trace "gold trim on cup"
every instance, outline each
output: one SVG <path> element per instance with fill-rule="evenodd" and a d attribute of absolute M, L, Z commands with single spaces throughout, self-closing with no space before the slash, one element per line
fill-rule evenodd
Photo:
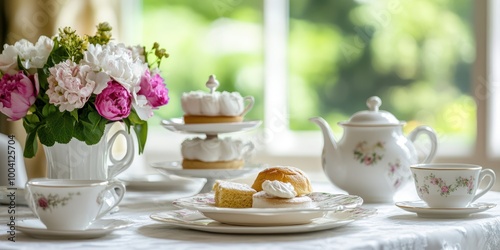
<path fill-rule="evenodd" d="M 109 181 L 105 180 L 80 180 L 60 179 L 36 179 L 29 181 L 27 184 L 33 187 L 39 187 L 60 188 L 72 188 L 85 187 L 104 186 L 108 185 Z M 73 182 L 77 182 L 73 184 L 64 183 L 62 183 L 66 181 Z M 57 184 L 52 184 L 54 183 L 59 183 Z"/>
<path fill-rule="evenodd" d="M 459 170 L 478 170 L 482 169 L 482 166 L 472 164 L 454 163 L 429 163 L 425 164 L 418 164 L 410 165 L 410 168 L 414 169 L 423 170 L 441 170 L 439 171 L 450 170 L 456 171 Z M 457 166 L 464 166 L 462 167 L 455 167 Z"/>

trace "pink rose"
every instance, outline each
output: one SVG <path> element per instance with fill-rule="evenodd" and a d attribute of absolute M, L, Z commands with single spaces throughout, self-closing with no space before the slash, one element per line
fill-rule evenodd
<path fill-rule="evenodd" d="M 38 79 L 36 75 L 34 76 L 28 77 L 21 72 L 21 71 L 14 75 L 4 74 L 0 81 L 0 111 L 9 117 L 9 120 L 14 121 L 23 118 L 27 113 L 31 105 L 35 102 L 39 87 L 38 83 Z"/>
<path fill-rule="evenodd" d="M 443 193 L 447 193 L 449 189 L 447 186 L 443 186 L 442 188 L 441 186 L 441 192 Z"/>
<path fill-rule="evenodd" d="M 109 120 L 114 121 L 120 120 L 124 118 L 128 117 L 131 111 L 131 101 L 132 97 L 130 93 L 123 86 L 117 82 L 113 80 L 113 81 L 108 82 L 108 86 L 98 95 L 96 97 L 95 106 L 99 114 L 103 117 Z"/>
<path fill-rule="evenodd" d="M 169 102 L 168 90 L 165 85 L 163 78 L 157 73 L 152 74 L 147 69 L 141 78 L 140 86 L 141 88 L 137 94 L 140 95 L 144 95 L 151 107 L 156 108 L 163 105 L 165 105 Z"/>
<path fill-rule="evenodd" d="M 48 209 L 48 202 L 46 198 L 44 197 L 42 197 L 38 199 L 37 203 L 38 203 L 37 205 L 45 210 L 47 207 Z"/>

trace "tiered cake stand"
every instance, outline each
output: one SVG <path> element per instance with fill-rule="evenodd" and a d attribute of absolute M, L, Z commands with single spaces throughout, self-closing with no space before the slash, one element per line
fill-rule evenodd
<path fill-rule="evenodd" d="M 229 179 L 245 176 L 244 175 L 258 171 L 262 168 L 261 164 L 246 163 L 242 169 L 182 169 L 182 163 L 178 161 L 173 162 L 165 162 L 153 163 L 152 167 L 164 174 L 169 175 L 175 175 L 183 177 L 198 178 L 204 178 L 208 180 L 199 193 L 206 193 L 211 191 L 216 180 Z M 176 118 L 162 121 L 162 126 L 171 131 L 179 133 L 200 134 L 206 134 L 206 139 L 217 138 L 219 134 L 239 132 L 254 129 L 261 125 L 262 121 L 247 121 L 231 123 L 192 124 L 184 124 L 183 118 Z"/>

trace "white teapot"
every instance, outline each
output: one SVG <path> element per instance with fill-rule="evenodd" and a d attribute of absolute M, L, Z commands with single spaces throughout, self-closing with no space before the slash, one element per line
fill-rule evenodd
<path fill-rule="evenodd" d="M 357 112 L 347 121 L 338 123 L 344 128 L 344 136 L 336 143 L 331 129 L 325 120 L 319 117 L 309 118 L 313 122 L 317 123 L 323 132 L 324 146 L 322 154 L 322 166 L 326 175 L 335 185 L 351 194 L 360 196 L 367 202 L 392 202 L 394 194 L 412 178 L 409 166 L 418 163 L 418 155 L 413 143 L 419 134 L 427 135 L 431 142 L 431 148 L 422 163 L 429 163 L 436 153 L 437 139 L 435 132 L 429 126 L 421 126 L 414 129 L 407 138 L 403 134 L 402 128 L 405 123 L 396 119 L 391 113 L 379 109 L 382 102 L 379 97 L 374 96 L 367 100 L 368 110 Z"/>

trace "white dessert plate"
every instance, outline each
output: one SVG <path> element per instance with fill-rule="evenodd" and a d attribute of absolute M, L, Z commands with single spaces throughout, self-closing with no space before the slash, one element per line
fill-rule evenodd
<path fill-rule="evenodd" d="M 102 237 L 109 234 L 115 230 L 125 228 L 131 226 L 133 222 L 125 220 L 107 219 L 103 219 L 95 221 L 88 229 L 84 230 L 48 230 L 45 226 L 40 220 L 36 219 L 28 219 L 16 222 L 16 229 L 30 236 L 35 238 L 46 239 L 89 239 Z"/>
<path fill-rule="evenodd" d="M 177 189 L 188 186 L 193 185 L 201 185 L 205 184 L 206 180 L 202 179 L 196 179 L 186 178 L 170 175 L 169 176 L 162 174 L 147 174 L 149 175 L 135 176 L 130 175 L 124 176 L 120 176 L 119 179 L 125 183 L 128 189 L 141 190 L 162 190 Z"/>
<path fill-rule="evenodd" d="M 372 215 L 376 213 L 376 209 L 366 209 L 359 207 L 357 208 L 334 212 L 329 212 L 324 217 L 312 220 L 310 223 L 298 225 L 274 226 L 241 226 L 225 224 L 201 216 L 192 216 L 191 214 L 197 212 L 195 211 L 189 212 L 189 210 L 185 209 L 159 213 L 153 214 L 150 217 L 154 220 L 183 228 L 216 233 L 239 234 L 275 234 L 296 233 L 311 232 L 336 228 L 346 225 L 355 221 Z"/>
<path fill-rule="evenodd" d="M 408 201 L 396 202 L 395 205 L 403 210 L 415 213 L 420 217 L 429 218 L 462 218 L 467 217 L 471 214 L 482 212 L 495 207 L 497 205 L 493 203 L 473 203 L 467 207 L 461 208 L 430 208 L 424 201 L 418 200 L 420 201 Z"/>
<path fill-rule="evenodd" d="M 258 120 L 252 121 L 246 121 L 230 123 L 218 123 L 196 124 L 184 124 L 183 118 L 172 118 L 174 119 L 162 120 L 162 126 L 171 131 L 175 132 L 192 133 L 213 134 L 228 133 L 244 131 L 252 129 L 257 127 L 261 125 L 262 121 Z"/>
<path fill-rule="evenodd" d="M 305 224 L 309 223 L 314 219 L 322 217 L 329 211 L 339 211 L 359 207 L 363 202 L 362 197 L 351 195 L 337 194 L 333 194 L 318 192 L 314 192 L 308 195 L 313 200 L 313 207 L 309 208 L 221 208 L 215 206 L 213 193 L 202 193 L 191 197 L 181 198 L 173 201 L 174 206 L 200 211 L 205 216 L 219 222 L 233 225 L 256 226 L 276 226 Z"/>
<path fill-rule="evenodd" d="M 152 163 L 151 166 L 156 169 L 163 174 L 170 175 L 175 175 L 185 177 L 199 178 L 220 179 L 229 179 L 243 176 L 243 175 L 257 171 L 262 170 L 264 166 L 263 164 L 257 164 L 245 163 L 245 166 L 241 169 L 183 169 L 180 161 L 168 161 L 164 162 Z"/>

